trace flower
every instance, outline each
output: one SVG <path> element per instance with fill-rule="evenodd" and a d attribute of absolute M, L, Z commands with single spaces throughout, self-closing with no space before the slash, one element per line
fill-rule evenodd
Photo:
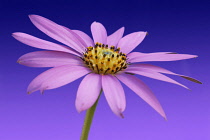
<path fill-rule="evenodd" d="M 163 74 L 167 74 L 176 75 L 197 83 L 201 83 L 200 81 L 183 75 L 177 74 L 163 68 L 149 64 L 143 64 L 137 62 L 158 61 L 173 61 L 193 58 L 197 57 L 196 55 L 182 54 L 177 54 L 170 52 L 143 53 L 137 52 L 130 52 L 141 43 L 147 34 L 147 32 L 135 32 L 122 37 L 124 32 L 124 26 L 112 34 L 108 36 L 105 28 L 100 22 L 93 22 L 91 25 L 91 29 L 93 41 L 88 35 L 81 31 L 77 30 L 71 30 L 63 26 L 57 24 L 43 17 L 36 15 L 29 15 L 30 19 L 37 28 L 52 38 L 65 45 L 62 45 L 43 40 L 25 33 L 19 32 L 13 33 L 13 37 L 19 41 L 30 46 L 37 48 L 48 50 L 49 51 L 38 51 L 25 54 L 18 59 L 18 63 L 31 67 L 53 67 L 39 75 L 29 84 L 27 91 L 29 94 L 38 90 L 42 92 L 45 90 L 57 88 L 67 84 L 83 76 L 85 76 L 79 86 L 77 93 L 76 101 L 75 105 L 78 112 L 86 110 L 92 106 L 96 101 L 99 95 L 101 89 L 103 89 L 106 99 L 112 111 L 118 116 L 123 117 L 122 113 L 125 109 L 126 105 L 126 100 L 123 88 L 120 81 L 131 89 L 152 107 L 162 116 L 166 119 L 166 116 L 160 104 L 150 89 L 139 79 L 133 75 L 136 74 L 164 81 L 179 85 L 185 88 L 188 88 Z"/>

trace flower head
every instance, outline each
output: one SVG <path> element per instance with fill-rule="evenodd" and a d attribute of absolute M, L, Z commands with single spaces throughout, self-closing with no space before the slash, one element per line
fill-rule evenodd
<path fill-rule="evenodd" d="M 13 37 L 23 43 L 33 47 L 47 50 L 49 51 L 38 51 L 29 53 L 22 56 L 18 59 L 18 63 L 32 67 L 53 67 L 39 75 L 29 84 L 27 91 L 29 94 L 38 90 L 42 92 L 45 90 L 57 88 L 67 84 L 81 77 L 85 76 L 79 86 L 76 101 L 76 109 L 80 112 L 89 108 L 95 103 L 99 95 L 101 89 L 103 89 L 104 94 L 111 109 L 116 115 L 123 117 L 122 113 L 125 109 L 126 105 L 126 101 L 124 91 L 120 81 L 131 89 L 152 107 L 162 116 L 166 119 L 166 116 L 160 104 L 152 92 L 140 79 L 136 78 L 133 74 L 137 74 L 156 79 L 176 84 L 186 88 L 188 88 L 163 74 L 167 74 L 176 75 L 197 83 L 201 83 L 200 81 L 183 75 L 177 74 L 163 68 L 149 64 L 140 63 L 138 62 L 157 61 L 173 61 L 193 58 L 197 57 L 196 55 L 182 54 L 177 54 L 169 52 L 144 53 L 136 52 L 130 52 L 141 43 L 147 34 L 147 32 L 134 32 L 123 37 L 124 27 L 121 28 L 112 34 L 108 36 L 105 28 L 101 23 L 93 22 L 91 26 L 93 41 L 89 36 L 83 32 L 78 30 L 71 30 L 63 26 L 57 24 L 43 17 L 36 15 L 30 15 L 29 17 L 34 25 L 40 30 L 46 34 L 64 45 L 54 43 L 20 32 L 13 33 Z"/>

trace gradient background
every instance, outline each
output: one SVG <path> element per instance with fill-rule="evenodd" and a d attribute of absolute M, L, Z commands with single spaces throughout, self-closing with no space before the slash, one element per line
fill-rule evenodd
<path fill-rule="evenodd" d="M 57 1 L 32 0 L 24 1 L 8 1 L 1 0 L 0 5 L 0 66 L 0 140 L 78 140 L 80 136 L 82 126 L 85 112 L 77 113 L 74 105 L 77 89 L 81 79 L 60 88 L 46 91 L 43 96 L 38 92 L 28 95 L 26 93 L 26 89 L 30 81 L 48 68 L 30 68 L 17 64 L 16 61 L 20 56 L 26 53 L 39 50 L 25 45 L 17 41 L 11 37 L 11 33 L 21 31 L 50 41 L 57 42 L 38 30 L 30 21 L 27 15 L 32 14 L 37 14 L 48 18 L 58 23 L 73 29 L 78 29 L 83 31 L 90 35 L 90 25 L 94 20 L 103 23 L 109 34 L 121 27 L 125 26 L 125 34 L 137 31 L 148 31 L 149 35 L 146 38 L 134 51 L 151 52 L 169 51 L 181 53 L 197 54 L 199 57 L 195 59 L 171 62 L 155 62 L 151 63 L 168 69 L 175 72 L 196 78 L 203 82 L 203 85 L 196 84 L 181 78 L 173 76 L 171 77 L 188 86 L 193 91 L 189 91 L 176 85 L 140 76 L 139 76 L 154 92 L 161 103 L 167 115 L 168 121 L 166 121 L 148 105 L 130 90 L 126 87 L 124 87 L 126 94 L 127 102 L 127 106 L 124 114 L 125 118 L 121 119 L 114 115 L 109 108 L 104 96 L 100 99 L 89 136 L 89 140 L 210 140 L 210 99 L 209 89 L 210 67 L 209 63 L 210 59 L 210 3 L 207 1 L 148 0 L 130 1 L 125 2 L 115 1 L 105 1 L 101 2 L 84 0 L 85 1 L 65 1 L 61 0 Z"/>

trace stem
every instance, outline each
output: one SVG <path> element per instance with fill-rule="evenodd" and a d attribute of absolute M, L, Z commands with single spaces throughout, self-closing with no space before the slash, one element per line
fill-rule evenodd
<path fill-rule="evenodd" d="M 102 92 L 102 91 L 101 89 L 100 94 L 97 100 L 92 107 L 87 110 L 85 119 L 83 127 L 82 132 L 80 139 L 81 140 L 88 140 L 88 136 L 92 122 L 95 110 L 96 110 L 96 107 L 98 103 L 98 101 Z"/>

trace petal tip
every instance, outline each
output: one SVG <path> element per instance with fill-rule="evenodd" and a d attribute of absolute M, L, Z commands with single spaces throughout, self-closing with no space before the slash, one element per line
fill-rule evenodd
<path fill-rule="evenodd" d="M 181 75 L 180 77 L 184 78 L 195 83 L 201 84 L 203 83 L 198 80 L 187 76 Z"/>
<path fill-rule="evenodd" d="M 84 105 L 84 103 L 79 104 L 77 100 L 76 103 L 76 109 L 78 113 L 80 113 L 85 110 Z"/>
<path fill-rule="evenodd" d="M 17 60 L 16 63 L 21 64 L 21 61 L 19 60 Z"/>
<path fill-rule="evenodd" d="M 124 119 L 124 115 L 121 113 L 120 112 L 120 116 L 123 120 Z"/>
<path fill-rule="evenodd" d="M 21 32 L 15 32 L 11 34 L 13 36 L 11 37 L 17 38 L 19 34 L 20 36 Z"/>
<path fill-rule="evenodd" d="M 83 111 L 76 109 L 78 113 L 81 113 Z"/>
<path fill-rule="evenodd" d="M 187 87 L 186 89 L 190 91 L 193 91 L 191 89 Z"/>
<path fill-rule="evenodd" d="M 81 108 L 76 108 L 77 112 L 80 113 L 83 111 L 85 111 Z"/>
<path fill-rule="evenodd" d="M 15 32 L 11 34 L 13 37 L 18 33 L 16 32 Z"/>
<path fill-rule="evenodd" d="M 39 16 L 34 14 L 29 14 L 28 16 L 29 18 Z"/>
<path fill-rule="evenodd" d="M 33 20 L 37 20 L 36 19 L 41 17 L 41 16 L 33 14 L 31 14 L 29 15 L 28 16 L 31 21 Z"/>
<path fill-rule="evenodd" d="M 36 91 L 38 90 L 34 90 L 30 87 L 32 86 L 30 84 L 27 89 L 27 94 L 30 94 Z"/>
<path fill-rule="evenodd" d="M 163 120 L 167 121 L 167 117 L 164 111 L 162 114 L 161 112 L 161 116 L 165 119 Z"/>
<path fill-rule="evenodd" d="M 91 26 L 98 23 L 97 21 L 93 21 L 91 25 Z"/>
<path fill-rule="evenodd" d="M 125 28 L 124 26 L 120 28 L 122 29 L 120 30 L 123 30 L 124 32 Z"/>
<path fill-rule="evenodd" d="M 28 15 L 29 19 L 33 18 L 35 15 L 31 14 Z"/>

